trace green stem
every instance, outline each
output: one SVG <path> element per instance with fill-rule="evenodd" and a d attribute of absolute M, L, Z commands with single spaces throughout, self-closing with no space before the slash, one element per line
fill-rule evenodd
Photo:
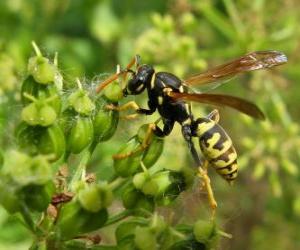
<path fill-rule="evenodd" d="M 109 183 L 110 188 L 113 190 L 117 189 L 127 181 L 126 179 L 119 177 L 113 180 L 113 181 Z"/>
<path fill-rule="evenodd" d="M 37 100 L 34 96 L 29 94 L 26 92 L 24 92 L 23 95 L 24 97 L 31 101 L 36 102 L 37 102 Z"/>
<path fill-rule="evenodd" d="M 202 13 L 205 17 L 211 24 L 215 26 L 215 28 L 219 30 L 223 35 L 229 39 L 229 40 L 234 41 L 236 40 L 236 33 L 233 28 L 231 24 L 227 21 L 226 17 L 223 16 L 217 9 L 213 7 L 209 4 L 205 3 L 200 3 L 199 6 Z"/>
<path fill-rule="evenodd" d="M 21 205 L 21 209 L 20 213 L 25 223 L 25 224 L 29 230 L 35 234 L 36 231 L 35 228 L 34 222 L 28 209 L 25 205 Z"/>
<path fill-rule="evenodd" d="M 97 145 L 96 143 L 92 143 L 89 148 L 88 148 L 84 151 L 80 162 L 79 163 L 77 168 L 70 183 L 71 188 L 72 187 L 76 181 L 80 180 L 82 176 L 82 172 L 83 174 L 86 170 L 87 163 L 88 163 L 91 157 L 94 150 Z"/>
<path fill-rule="evenodd" d="M 109 226 L 110 225 L 118 222 L 124 219 L 132 214 L 132 211 L 128 210 L 123 210 L 123 211 L 109 218 L 105 225 L 105 226 Z"/>
<path fill-rule="evenodd" d="M 42 57 L 42 54 L 39 48 L 35 42 L 36 41 L 32 41 L 32 45 L 34 49 L 36 54 L 38 57 Z"/>
<path fill-rule="evenodd" d="M 229 14 L 233 24 L 235 28 L 235 29 L 239 35 L 240 40 L 243 41 L 245 40 L 245 28 L 241 20 L 237 9 L 235 3 L 231 0 L 223 0 L 224 6 L 225 4 L 226 9 Z"/>

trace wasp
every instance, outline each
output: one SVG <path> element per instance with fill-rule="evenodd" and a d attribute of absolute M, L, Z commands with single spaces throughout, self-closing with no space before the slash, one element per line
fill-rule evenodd
<path fill-rule="evenodd" d="M 134 102 L 126 103 L 123 108 L 119 106 L 118 110 L 122 110 L 130 107 L 140 114 L 151 115 L 157 110 L 162 118 L 163 126 L 161 129 L 156 123 L 153 129 L 153 133 L 159 137 L 163 137 L 170 134 L 176 122 L 180 124 L 182 129 L 182 134 L 186 142 L 194 160 L 199 169 L 199 174 L 203 179 L 209 195 L 211 206 L 216 207 L 206 170 L 208 165 L 213 166 L 220 175 L 230 183 L 237 177 L 238 166 L 237 165 L 237 154 L 230 138 L 223 128 L 218 123 L 219 119 L 219 115 L 217 110 L 212 111 L 208 116 L 196 119 L 192 112 L 190 102 L 195 102 L 220 106 L 228 106 L 256 119 L 261 120 L 265 119 L 263 112 L 253 103 L 241 98 L 229 95 L 205 93 L 194 93 L 190 91 L 190 87 L 203 85 L 218 82 L 222 83 L 230 79 L 239 74 L 256 70 L 271 68 L 283 64 L 287 62 L 287 58 L 282 52 L 274 51 L 255 51 L 247 54 L 222 65 L 213 68 L 203 73 L 200 73 L 183 80 L 171 73 L 167 72 L 156 72 L 153 66 L 146 64 L 140 64 L 140 56 L 135 56 L 126 67 L 118 73 L 111 76 L 99 85 L 96 91 L 99 92 L 122 75 L 126 80 L 127 74 L 131 74 L 131 77 L 124 87 L 123 92 L 124 96 L 131 95 L 139 95 L 145 91 L 148 93 L 148 108 L 141 108 Z M 199 145 L 204 157 L 204 163 L 201 159 L 197 152 L 192 140 L 193 136 L 199 138 Z M 136 70 L 131 69 L 135 65 Z"/>

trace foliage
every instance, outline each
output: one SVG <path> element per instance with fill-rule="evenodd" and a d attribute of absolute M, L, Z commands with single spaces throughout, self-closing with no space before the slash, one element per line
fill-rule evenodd
<path fill-rule="evenodd" d="M 145 174 L 141 167 L 132 163 L 144 156 L 145 152 L 140 152 L 128 162 L 111 160 L 113 154 L 130 151 L 132 147 L 138 147 L 140 142 L 135 136 L 141 124 L 154 121 L 144 117 L 136 122 L 124 122 L 116 111 L 101 112 L 110 100 L 95 96 L 93 84 L 104 78 L 103 72 L 112 72 L 117 62 L 124 66 L 136 52 L 142 56 L 143 62 L 153 64 L 157 70 L 164 70 L 184 77 L 250 51 L 270 49 L 280 50 L 287 54 L 289 62 L 286 66 L 271 71 L 259 72 L 235 79 L 219 88 L 217 92 L 224 92 L 254 100 L 266 113 L 268 121 L 261 123 L 221 109 L 221 122 L 231 136 L 239 154 L 240 175 L 233 188 L 229 188 L 220 178 L 211 175 L 219 206 L 217 217 L 224 230 L 234 235 L 234 239 L 222 242 L 222 249 L 229 245 L 231 249 L 265 249 L 271 245 L 278 249 L 299 249 L 299 219 L 300 215 L 299 178 L 299 112 L 298 108 L 299 93 L 296 81 L 299 77 L 299 4 L 296 0 L 266 1 L 198 0 L 142 1 L 84 1 L 31 1 L 5 0 L 0 3 L 0 27 L 2 35 L 0 39 L 0 133 L 4 164 L 1 169 L 1 188 L 11 192 L 4 192 L 0 199 L 7 211 L 19 213 L 10 218 L 4 210 L 0 210 L 0 247 L 20 249 L 28 247 L 31 236 L 16 222 L 21 220 L 40 237 L 45 237 L 45 232 L 60 232 L 59 240 L 49 233 L 47 245 L 63 241 L 66 248 L 84 247 L 82 241 L 66 242 L 67 238 L 76 237 L 73 230 L 84 233 L 101 227 L 100 234 L 104 243 L 114 243 L 110 231 L 116 224 L 109 226 L 110 222 L 118 221 L 123 191 L 127 195 L 123 205 L 131 212 L 140 206 L 153 210 L 153 204 L 171 203 L 168 213 L 174 213 L 173 220 L 160 223 L 160 229 L 153 225 L 162 218 L 156 212 L 148 216 L 139 212 L 135 215 L 140 219 L 123 222 L 116 229 L 116 242 L 130 247 L 146 240 L 150 247 L 158 238 L 163 245 L 162 235 L 175 241 L 185 236 L 191 245 L 197 245 L 196 239 L 202 238 L 193 229 L 179 224 L 188 224 L 200 218 L 207 222 L 208 212 L 202 203 L 207 198 L 190 190 L 180 195 L 180 199 L 159 201 L 161 190 L 154 185 L 162 178 L 167 186 L 170 174 L 189 166 L 191 160 L 178 129 L 164 141 L 164 153 L 152 168 L 162 172 Z M 57 200 L 73 197 L 72 201 L 57 205 L 62 211 L 61 219 L 54 223 L 55 208 L 42 221 L 40 216 L 53 193 L 58 194 L 57 183 L 65 197 L 56 196 Z M 43 55 L 33 56 L 28 68 L 27 60 L 32 54 L 29 44 L 33 39 L 42 47 Z M 101 213 L 103 219 L 87 225 L 90 213 Z M 141 172 L 135 178 L 135 183 L 124 183 L 116 176 L 116 172 L 128 180 L 137 172 Z M 208 113 L 205 108 L 194 106 L 195 114 L 202 115 Z M 39 204 L 34 204 L 32 194 L 41 196 Z M 127 236 L 122 236 L 122 226 L 131 229 Z M 65 176 L 65 168 L 60 168 L 68 161 L 69 174 Z M 75 221 L 76 214 L 85 214 L 85 219 Z M 59 51 L 59 63 L 52 55 Z M 11 165 L 16 166 L 16 173 L 10 170 Z M 95 177 L 89 173 L 95 173 L 97 181 L 89 181 Z M 139 103 L 144 103 L 144 98 L 138 97 Z M 150 184 L 146 185 L 141 180 L 147 179 Z M 121 212 L 121 218 L 130 216 Z M 88 80 L 98 74 L 96 78 Z"/>

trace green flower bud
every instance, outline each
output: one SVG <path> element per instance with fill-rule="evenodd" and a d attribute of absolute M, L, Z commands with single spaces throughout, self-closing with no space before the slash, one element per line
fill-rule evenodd
<path fill-rule="evenodd" d="M 140 223 L 133 221 L 128 221 L 121 223 L 116 229 L 115 233 L 116 239 L 118 244 L 126 238 L 130 238 L 133 239 L 134 237 L 135 232 L 135 228 L 139 225 L 140 225 Z"/>
<path fill-rule="evenodd" d="M 32 126 L 38 125 L 39 121 L 39 111 L 37 105 L 34 103 L 32 103 L 30 104 L 24 108 L 22 110 L 21 116 L 23 121 L 24 121 L 28 124 Z"/>
<path fill-rule="evenodd" d="M 50 60 L 45 57 L 43 57 L 38 46 L 34 43 L 36 42 L 32 42 L 33 47 L 36 53 L 36 56 L 29 59 L 28 66 L 28 70 L 29 74 L 33 75 L 34 79 L 38 82 L 42 84 L 46 84 L 54 82 L 55 74 L 56 76 L 57 69 L 55 65 L 49 62 L 49 61 Z"/>
<path fill-rule="evenodd" d="M 215 246 L 218 240 L 218 234 L 216 224 L 214 221 L 208 220 L 210 221 L 198 220 L 194 225 L 193 233 L 195 237 L 196 240 L 201 243 L 205 244 L 205 246 L 209 249 L 210 249 L 214 246 Z"/>
<path fill-rule="evenodd" d="M 23 105 L 26 105 L 32 102 L 32 100 L 30 100 L 24 96 L 24 93 L 26 93 L 32 96 L 37 97 L 38 97 L 38 94 L 39 88 L 41 85 L 35 81 L 33 77 L 32 76 L 28 76 L 23 82 L 22 84 L 21 91 L 21 100 Z"/>
<path fill-rule="evenodd" d="M 57 69 L 55 65 L 50 62 L 48 58 L 37 56 L 30 58 L 28 64 L 28 70 L 29 74 L 31 74 L 35 80 L 37 82 L 41 84 L 46 84 L 53 83 Z"/>
<path fill-rule="evenodd" d="M 95 137 L 95 141 L 100 142 L 105 141 L 111 138 L 114 134 L 117 128 L 118 123 L 119 119 L 119 112 L 114 110 L 107 110 L 106 111 L 105 106 L 109 104 L 109 103 L 102 98 L 98 100 L 97 105 L 99 107 L 98 110 L 93 118 L 93 122 Z"/>
<path fill-rule="evenodd" d="M 1 192 L 0 199 L 0 203 L 9 213 L 13 214 L 19 211 L 21 207 L 20 206 L 20 200 L 16 193 L 17 191 L 18 185 L 17 185 L 12 181 L 10 176 L 2 175 L 0 175 L 0 194 Z"/>
<path fill-rule="evenodd" d="M 41 132 L 45 129 L 41 127 L 33 127 L 24 122 L 21 122 L 17 127 L 15 133 L 15 134 L 17 141 L 18 146 L 24 151 L 31 155 L 37 154 L 38 152 L 38 148 L 37 146 Z"/>
<path fill-rule="evenodd" d="M 122 195 L 123 206 L 127 209 L 133 209 L 136 205 L 136 201 L 137 201 L 142 198 L 143 194 L 139 191 L 131 184 L 125 187 L 123 192 Z"/>
<path fill-rule="evenodd" d="M 168 170 L 164 170 L 156 173 L 151 176 L 147 176 L 146 174 L 142 173 L 138 174 L 133 178 L 133 182 L 136 188 L 142 191 L 145 195 L 149 195 L 154 197 L 164 203 L 168 204 L 178 196 L 181 192 L 185 190 L 186 185 L 184 175 L 181 173 Z"/>
<path fill-rule="evenodd" d="M 148 148 L 144 152 L 142 160 L 144 164 L 147 168 L 149 168 L 155 164 L 163 152 L 164 142 L 164 140 L 154 135 L 154 137 L 151 143 Z"/>
<path fill-rule="evenodd" d="M 153 217 L 150 224 L 150 228 L 154 233 L 158 235 L 159 234 L 160 234 L 167 229 L 167 225 L 163 217 L 158 215 L 156 212 L 153 216 Z"/>
<path fill-rule="evenodd" d="M 135 230 L 135 235 L 134 242 L 137 248 L 141 250 L 150 250 L 157 249 L 157 244 L 155 232 L 154 234 L 151 229 L 147 227 L 143 227 L 137 226 Z"/>
<path fill-rule="evenodd" d="M 60 212 L 59 217 L 57 223 L 57 229 L 63 239 L 67 240 L 75 237 L 75 236 L 90 232 L 100 228 L 104 225 L 108 218 L 108 214 L 106 209 L 102 209 L 96 212 L 92 212 L 88 211 L 81 206 L 80 203 L 75 200 L 68 203 L 63 206 Z"/>
<path fill-rule="evenodd" d="M 32 103 L 22 109 L 22 113 L 21 115 L 23 120 L 27 123 L 32 126 L 38 125 L 46 127 L 54 123 L 56 119 L 57 115 L 55 111 L 50 105 L 34 103 Z"/>
<path fill-rule="evenodd" d="M 150 179 L 149 173 L 141 172 L 142 173 L 138 173 L 134 175 L 133 180 L 133 185 L 134 185 L 136 189 L 142 189 L 145 183 L 148 179 Z"/>
<path fill-rule="evenodd" d="M 65 152 L 66 148 L 65 136 L 62 130 L 58 124 L 53 124 L 53 125 L 46 128 L 41 131 L 40 136 L 37 143 L 38 152 L 42 154 L 49 155 L 51 156 L 51 161 L 55 161 L 61 158 Z"/>
<path fill-rule="evenodd" d="M 72 153 L 77 154 L 79 153 L 85 148 L 92 143 L 93 139 L 93 125 L 91 119 L 88 117 L 84 117 L 78 116 L 75 121 L 68 136 L 67 143 L 67 149 Z"/>
<path fill-rule="evenodd" d="M 37 99 L 42 99 L 46 100 L 47 104 L 50 105 L 55 111 L 57 115 L 61 112 L 61 108 L 62 104 L 60 96 L 60 92 L 55 85 L 42 85 L 36 82 L 35 81 L 32 76 L 28 76 L 24 81 L 22 85 L 21 94 L 21 99 L 24 106 L 29 104 L 33 102 L 32 98 L 30 99 L 24 95 L 24 93 Z"/>
<path fill-rule="evenodd" d="M 114 161 L 114 168 L 116 172 L 119 176 L 126 177 L 130 176 L 136 173 L 140 169 L 140 165 L 142 154 L 143 152 L 140 150 L 136 152 L 135 152 L 140 147 L 140 144 L 137 138 L 138 137 L 133 137 L 123 146 L 121 148 L 118 152 L 117 154 L 124 154 L 134 152 L 136 153 L 133 154 L 128 157 L 126 157 L 119 159 L 115 158 Z"/>
<path fill-rule="evenodd" d="M 121 86 L 117 83 L 119 82 L 115 81 L 107 86 L 104 90 L 104 96 L 110 101 L 115 103 L 119 101 L 123 98 L 123 92 Z"/>
<path fill-rule="evenodd" d="M 7 156 L 7 160 L 5 162 L 5 168 L 14 181 L 21 186 L 26 186 L 31 184 L 38 185 L 42 185 L 46 183 L 52 179 L 52 172 L 51 167 L 46 157 L 39 155 L 35 157 L 31 157 L 23 153 L 16 151 L 10 151 Z"/>
<path fill-rule="evenodd" d="M 94 183 L 89 185 L 88 185 L 83 189 L 81 189 L 78 193 L 78 199 L 82 207 L 88 211 L 95 212 L 97 212 L 102 209 L 107 207 L 112 203 L 113 197 L 112 191 L 108 185 L 107 183 Z"/>
<path fill-rule="evenodd" d="M 136 202 L 134 209 L 135 211 L 135 215 L 138 216 L 144 216 L 146 211 L 147 215 L 150 211 L 151 214 L 154 210 L 155 208 L 155 203 L 153 198 L 145 195 L 142 195 Z"/>
<path fill-rule="evenodd" d="M 135 188 L 133 184 L 129 184 L 131 185 L 126 186 L 122 194 L 122 198 L 123 204 L 126 209 L 134 209 L 136 210 L 136 214 L 143 213 L 143 211 L 148 211 L 152 212 L 154 209 L 154 201 L 152 197 L 148 197 L 141 192 Z"/>
<path fill-rule="evenodd" d="M 47 184 L 43 185 L 29 185 L 23 188 L 22 187 L 21 194 L 26 204 L 31 210 L 35 211 L 42 212 L 46 210 L 51 201 L 52 195 L 54 194 L 55 190 L 55 189 L 54 185 L 52 181 L 49 181 Z"/>
<path fill-rule="evenodd" d="M 80 89 L 72 93 L 68 98 L 68 102 L 71 107 L 78 113 L 82 115 L 90 115 L 93 110 L 95 109 L 95 105 L 90 98 L 85 90 L 81 89 Z"/>

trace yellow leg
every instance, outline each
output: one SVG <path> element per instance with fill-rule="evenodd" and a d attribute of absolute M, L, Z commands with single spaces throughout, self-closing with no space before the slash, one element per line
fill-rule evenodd
<path fill-rule="evenodd" d="M 211 186 L 211 182 L 209 176 L 207 175 L 207 171 L 208 163 L 209 162 L 205 161 L 202 167 L 198 167 L 198 175 L 203 181 L 203 186 L 205 187 L 208 197 L 209 204 L 211 208 L 212 212 L 212 216 L 214 219 L 216 209 L 217 207 L 217 203 L 214 197 L 214 194 Z"/>
<path fill-rule="evenodd" d="M 140 109 L 136 102 L 132 101 L 128 102 L 123 105 L 117 106 L 112 104 L 106 105 L 106 107 L 105 108 L 109 110 L 123 111 L 127 110 L 132 109 L 136 111 L 136 110 Z M 119 117 L 123 119 L 130 120 L 135 119 L 139 114 L 135 113 L 137 114 L 132 114 Z"/>
<path fill-rule="evenodd" d="M 130 101 L 130 102 L 123 104 L 125 105 L 116 106 L 112 104 L 106 105 L 106 109 L 111 110 L 123 111 L 125 110 L 132 109 L 136 111 L 137 110 L 141 108 L 137 105 L 137 103 L 133 101 Z"/>
<path fill-rule="evenodd" d="M 122 159 L 127 158 L 141 151 L 143 151 L 150 145 L 153 134 L 153 131 L 155 127 L 155 124 L 151 123 L 152 124 L 149 124 L 147 131 L 143 140 L 143 141 L 138 148 L 133 151 L 122 154 L 119 154 L 113 155 L 113 159 L 118 159 L 118 160 Z"/>

